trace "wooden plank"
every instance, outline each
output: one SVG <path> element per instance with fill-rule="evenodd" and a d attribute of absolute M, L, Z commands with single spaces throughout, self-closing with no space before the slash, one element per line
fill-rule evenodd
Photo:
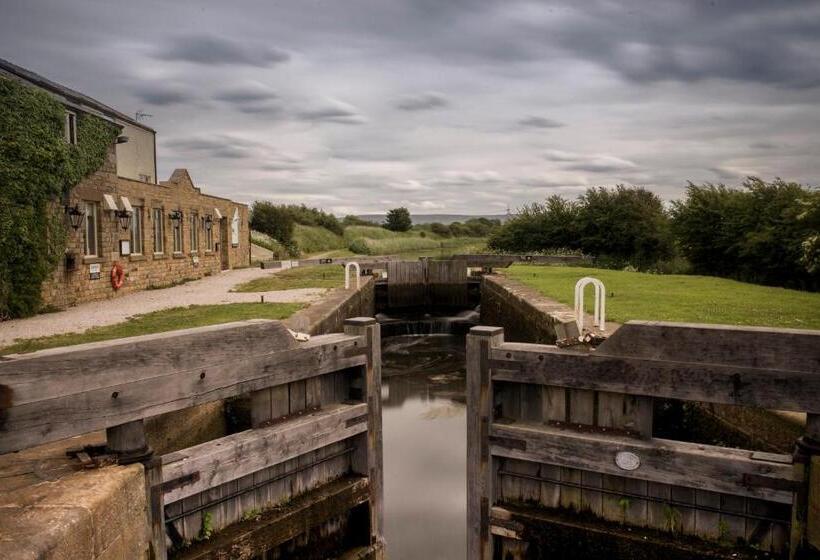
<path fill-rule="evenodd" d="M 72 357 L 63 368 L 49 358 L 47 365 L 51 370 L 32 373 L 31 367 L 38 364 L 38 359 L 0 362 L 0 385 L 7 385 L 12 395 L 10 406 L 4 410 L 5 420 L 0 428 L 0 453 L 10 452 L 66 437 L 94 431 L 228 397 L 295 381 L 365 363 L 367 358 L 360 352 L 365 340 L 355 336 L 335 334 L 314 337 L 295 348 L 277 352 L 253 353 L 223 361 L 218 347 L 210 355 L 213 361 L 195 368 L 182 361 L 178 346 L 175 354 L 152 355 L 144 352 L 138 344 L 130 346 L 153 368 L 135 369 L 131 379 L 123 380 L 116 374 L 111 381 L 104 374 L 112 368 L 99 364 L 100 374 L 93 376 L 97 386 L 92 387 L 88 375 L 84 376 L 82 383 L 74 383 L 70 373 L 78 367 Z M 44 385 L 39 393 L 33 392 L 31 380 L 38 377 Z M 106 356 L 105 363 L 116 363 L 115 357 Z M 24 363 L 26 367 L 18 371 L 16 366 Z M 85 367 L 95 367 L 93 361 Z"/>
<path fill-rule="evenodd" d="M 260 349 L 284 350 L 298 345 L 281 322 L 258 319 L 84 344 L 43 350 L 37 352 L 7 356 L 0 363 L 0 382 L 13 390 L 14 403 L 20 404 L 59 397 L 67 393 L 76 394 L 104 386 L 112 386 L 131 381 L 166 374 L 169 369 L 194 369 L 217 360 L 221 362 L 261 354 Z M 180 351 L 185 348 L 184 368 L 180 368 L 181 358 Z"/>
<path fill-rule="evenodd" d="M 489 446 L 490 426 L 493 416 L 492 406 L 494 401 L 489 360 L 491 348 L 503 342 L 503 329 L 492 327 L 473 327 L 467 337 L 466 347 L 467 367 L 467 388 L 466 392 L 467 412 L 467 558 L 478 560 L 490 560 L 493 556 L 493 547 L 489 524 L 490 507 L 494 495 L 492 469 L 492 459 Z"/>
<path fill-rule="evenodd" d="M 167 482 L 198 475 L 198 479 L 173 489 L 165 494 L 165 503 L 170 503 L 205 490 L 214 485 L 237 479 L 269 466 L 295 458 L 305 453 L 363 432 L 367 429 L 367 424 L 356 421 L 367 414 L 367 406 L 363 404 L 350 405 L 338 404 L 315 412 L 296 417 L 283 423 L 237 433 L 163 456 L 163 480 Z"/>
<path fill-rule="evenodd" d="M 776 328 L 641 321 L 631 321 L 623 325 L 600 346 L 595 353 L 601 354 L 680 362 L 714 363 L 765 369 L 817 373 L 820 369 L 820 331 Z"/>
<path fill-rule="evenodd" d="M 352 509 L 368 500 L 369 492 L 367 479 L 359 477 L 347 477 L 317 489 L 293 500 L 281 508 L 263 513 L 259 521 L 234 525 L 213 536 L 208 542 L 195 544 L 182 551 L 176 556 L 176 560 L 203 560 L 215 558 L 235 558 L 239 550 L 242 554 L 241 558 L 251 558 L 260 557 L 268 551 L 307 532 L 311 529 L 346 514 Z"/>
<path fill-rule="evenodd" d="M 382 542 L 384 538 L 384 510 L 383 453 L 381 390 L 381 345 L 380 326 L 373 318 L 359 317 L 346 320 L 344 325 L 345 333 L 349 335 L 363 337 L 367 348 L 367 358 L 364 374 L 364 396 L 367 406 L 367 430 L 366 434 L 367 450 L 367 471 L 370 489 L 370 518 L 371 544 Z"/>
<path fill-rule="evenodd" d="M 763 369 L 741 366 L 600 355 L 559 349 L 553 346 L 516 343 L 506 343 L 492 350 L 493 380 L 537 384 L 638 395 L 767 408 L 781 410 L 820 413 L 820 375 L 816 372 Z"/>
<path fill-rule="evenodd" d="M 146 502 L 149 527 L 149 544 L 150 552 L 152 560 L 167 560 L 164 508 L 162 489 L 162 463 L 160 458 L 153 457 L 145 463 Z"/>
<path fill-rule="evenodd" d="M 783 462 L 752 459 L 753 452 L 727 448 L 660 439 L 645 440 L 608 434 L 584 433 L 558 427 L 520 422 L 512 424 L 493 424 L 490 429 L 491 441 L 491 452 L 495 455 L 615 475 L 763 499 L 788 504 L 792 503 L 792 492 L 782 488 L 797 481 L 788 455 L 781 456 Z M 621 470 L 614 462 L 615 454 L 623 451 L 634 453 L 641 459 L 639 469 L 632 471 Z M 771 488 L 760 485 L 750 486 L 744 475 L 759 477 Z"/>

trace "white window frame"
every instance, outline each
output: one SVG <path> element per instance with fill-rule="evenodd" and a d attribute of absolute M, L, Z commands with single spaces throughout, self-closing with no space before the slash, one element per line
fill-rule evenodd
<path fill-rule="evenodd" d="M 239 223 L 240 221 L 238 208 L 235 209 L 231 224 L 231 243 L 233 247 L 239 246 L 239 229 L 240 231 Z"/>
<path fill-rule="evenodd" d="M 132 212 L 131 229 L 131 254 L 138 255 L 142 255 L 144 251 L 144 218 L 143 207 L 139 206 L 133 206 Z"/>
<path fill-rule="evenodd" d="M 77 113 L 67 110 L 65 112 L 64 135 L 66 142 L 72 145 L 77 145 Z"/>
<path fill-rule="evenodd" d="M 99 257 L 100 252 L 100 248 L 99 244 L 100 240 L 99 230 L 100 226 L 99 221 L 99 206 L 96 202 L 86 201 L 84 203 L 85 218 L 84 249 L 84 255 L 87 257 Z M 93 239 L 94 248 L 93 253 L 91 250 L 89 234 Z"/>
<path fill-rule="evenodd" d="M 190 253 L 198 253 L 199 245 L 199 214 L 195 211 L 191 211 L 189 220 L 190 226 Z"/>
<path fill-rule="evenodd" d="M 153 244 L 153 251 L 154 255 L 160 255 L 164 254 L 164 208 L 152 208 L 152 222 Z M 158 246 L 157 241 L 159 235 L 159 250 L 157 250 Z"/>

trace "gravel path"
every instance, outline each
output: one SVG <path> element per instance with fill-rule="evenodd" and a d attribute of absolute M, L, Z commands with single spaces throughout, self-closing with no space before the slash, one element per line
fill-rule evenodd
<path fill-rule="evenodd" d="M 321 298 L 328 290 L 319 288 L 307 288 L 281 291 L 246 293 L 233 293 L 228 291 L 237 284 L 276 273 L 276 270 L 264 270 L 256 268 L 227 271 L 171 288 L 135 292 L 122 297 L 107 300 L 84 303 L 63 311 L 44 314 L 28 318 L 0 322 L 0 347 L 12 344 L 14 340 L 83 331 L 91 327 L 119 323 L 134 315 L 180 306 L 249 302 L 260 302 L 260 295 L 264 295 L 266 302 L 312 302 Z"/>

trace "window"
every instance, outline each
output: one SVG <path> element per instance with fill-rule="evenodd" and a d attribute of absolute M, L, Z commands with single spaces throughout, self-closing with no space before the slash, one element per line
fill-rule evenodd
<path fill-rule="evenodd" d="M 65 127 L 64 125 L 65 140 L 70 144 L 75 145 L 77 144 L 76 113 L 70 111 L 66 111 L 65 116 Z"/>
<path fill-rule="evenodd" d="M 239 243 L 239 231 L 240 221 L 238 208 L 236 208 L 233 217 L 231 225 L 231 244 L 236 247 Z"/>
<path fill-rule="evenodd" d="M 183 249 L 182 226 L 182 219 L 172 220 L 173 236 L 173 253 L 181 253 Z"/>
<path fill-rule="evenodd" d="M 98 219 L 98 205 L 94 202 L 84 202 L 85 218 L 85 255 L 93 257 L 99 256 L 98 249 L 99 242 Z"/>
<path fill-rule="evenodd" d="M 131 226 L 131 254 L 143 254 L 143 207 L 134 206 L 133 210 Z"/>
<path fill-rule="evenodd" d="M 190 252 L 198 252 L 199 244 L 198 245 L 199 237 L 199 217 L 197 212 L 192 212 L 190 216 Z"/>
<path fill-rule="evenodd" d="M 153 214 L 153 248 L 154 254 L 160 254 L 164 253 L 164 212 L 162 208 L 154 208 L 152 212 Z"/>

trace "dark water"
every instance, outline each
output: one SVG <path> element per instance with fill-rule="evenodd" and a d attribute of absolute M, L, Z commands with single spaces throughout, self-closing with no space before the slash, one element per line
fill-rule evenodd
<path fill-rule="evenodd" d="M 444 560 L 463 559 L 466 555 L 466 411 L 464 402 L 465 340 L 463 336 L 445 335 L 397 336 L 383 338 L 383 431 L 385 495 L 385 534 L 390 560 Z"/>

